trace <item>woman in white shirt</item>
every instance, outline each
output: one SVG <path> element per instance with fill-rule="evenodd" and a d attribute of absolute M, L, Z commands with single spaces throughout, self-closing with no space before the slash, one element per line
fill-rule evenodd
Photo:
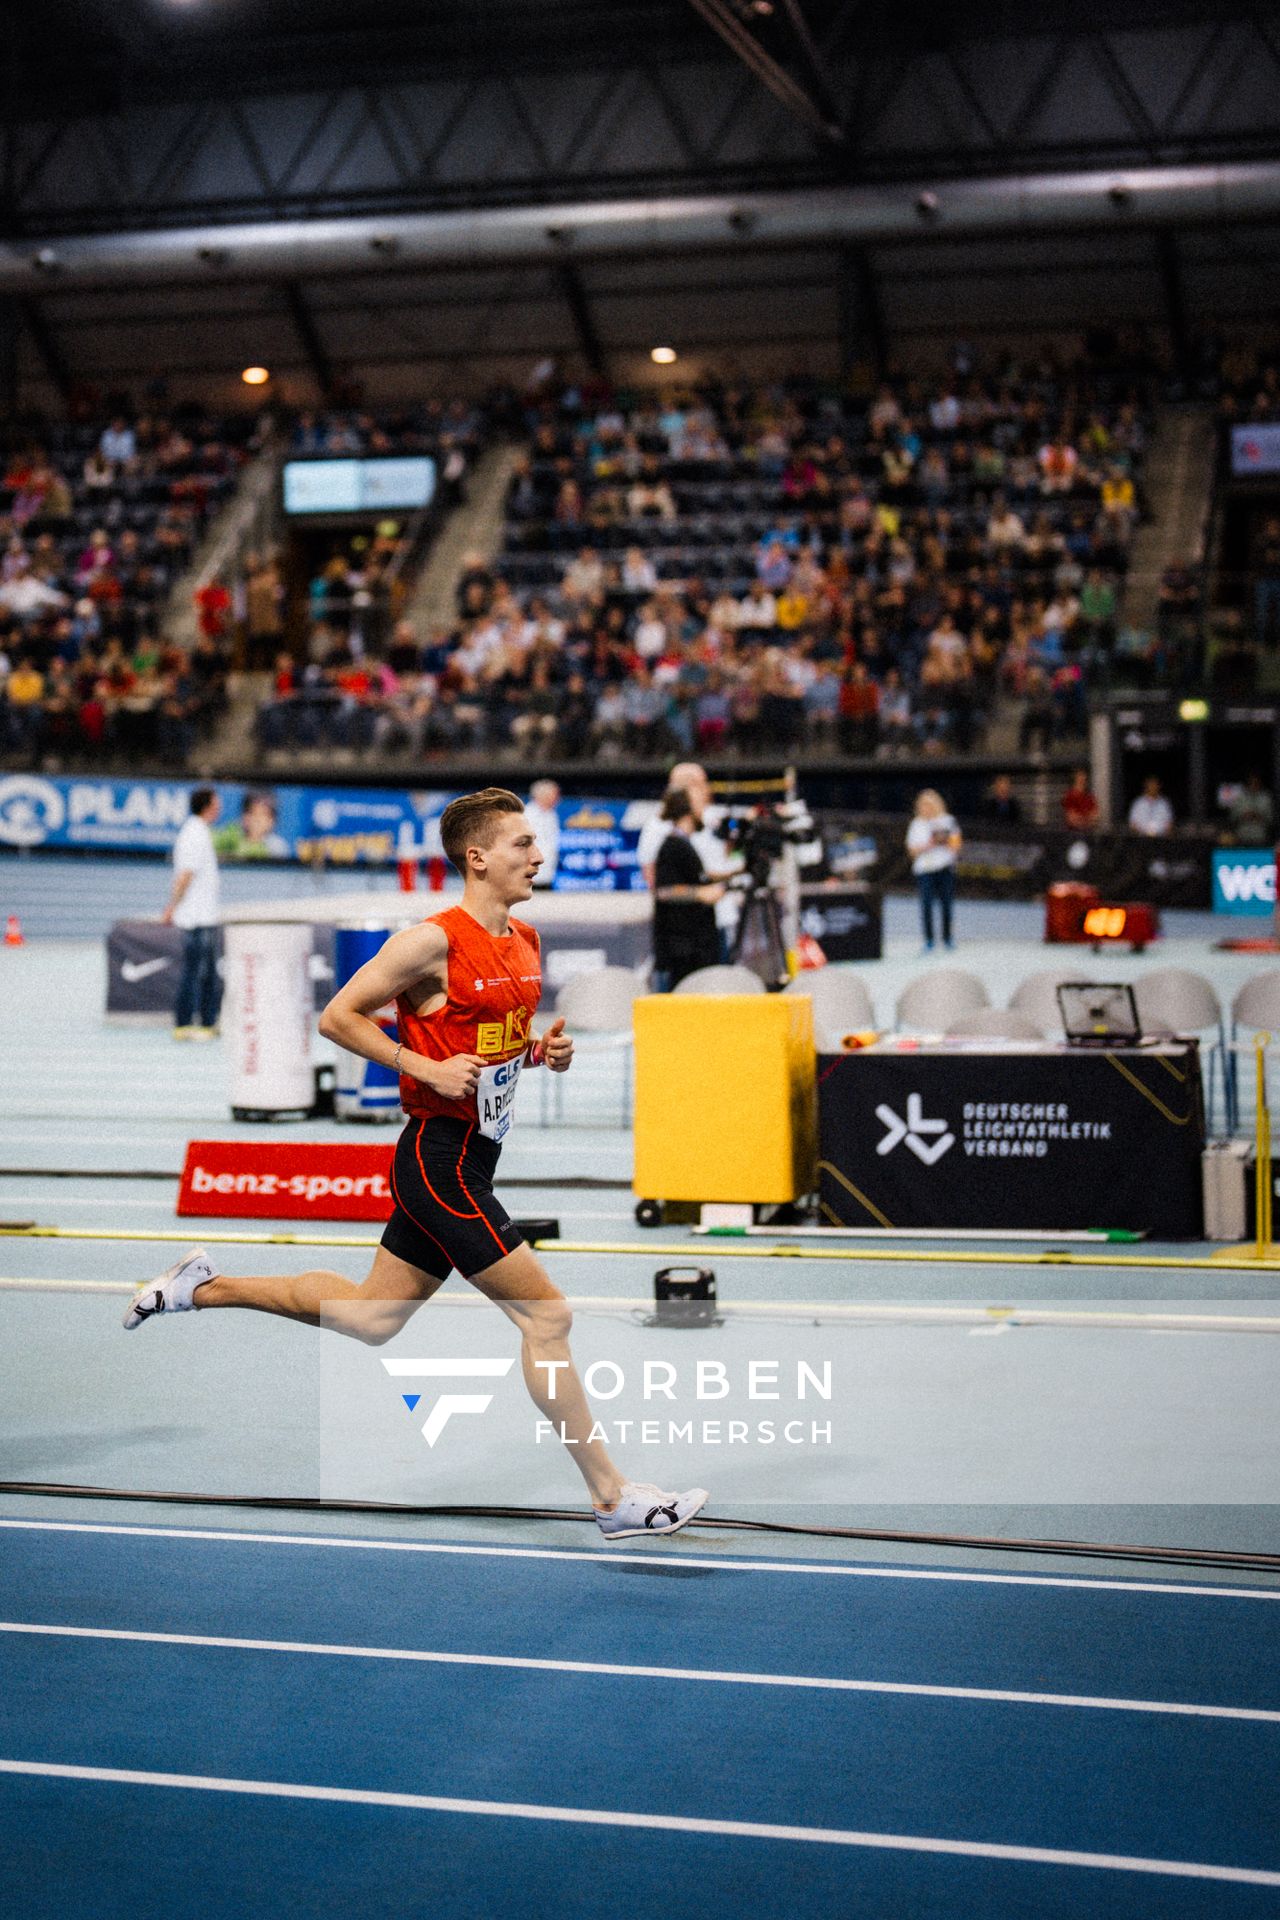
<path fill-rule="evenodd" d="M 934 906 L 939 907 L 943 942 L 948 951 L 953 947 L 952 918 L 955 890 L 955 870 L 962 839 L 958 825 L 942 798 L 935 790 L 927 789 L 917 795 L 914 815 L 907 832 L 906 845 L 918 886 L 925 951 L 931 951 L 934 946 Z"/>

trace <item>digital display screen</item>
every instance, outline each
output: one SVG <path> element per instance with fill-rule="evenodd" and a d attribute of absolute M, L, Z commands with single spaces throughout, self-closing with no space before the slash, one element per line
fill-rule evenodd
<path fill-rule="evenodd" d="M 1235 425 L 1231 429 L 1231 467 L 1233 475 L 1239 477 L 1280 472 L 1280 424 Z"/>
<path fill-rule="evenodd" d="M 436 489 L 436 462 L 426 455 L 365 459 L 345 458 L 286 461 L 283 470 L 283 501 L 286 514 L 297 515 L 419 510 L 430 505 Z"/>

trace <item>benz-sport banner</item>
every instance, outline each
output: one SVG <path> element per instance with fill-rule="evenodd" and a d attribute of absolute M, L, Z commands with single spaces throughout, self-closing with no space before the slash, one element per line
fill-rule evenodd
<path fill-rule="evenodd" d="M 391 1212 L 390 1166 L 394 1144 L 280 1143 L 194 1140 L 188 1144 L 176 1209 L 177 1215 L 312 1220 L 385 1221 Z"/>
<path fill-rule="evenodd" d="M 387 865 L 406 857 L 420 860 L 441 852 L 437 822 L 454 791 L 339 788 L 213 783 L 223 805 L 214 838 L 221 858 L 234 861 L 276 860 L 344 866 Z M 26 850 L 78 848 L 88 851 L 168 852 L 189 812 L 194 782 L 58 777 L 19 773 L 0 776 L 0 847 Z M 573 891 L 613 891 L 644 887 L 635 854 L 640 828 L 656 803 L 609 800 L 561 801 L 556 888 Z"/>

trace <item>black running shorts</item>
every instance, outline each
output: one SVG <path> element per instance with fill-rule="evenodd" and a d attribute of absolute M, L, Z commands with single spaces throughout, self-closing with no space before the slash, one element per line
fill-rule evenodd
<path fill-rule="evenodd" d="M 397 1143 L 391 1171 L 393 1210 L 380 1242 L 394 1255 L 423 1271 L 443 1278 L 455 1267 L 467 1278 L 490 1267 L 525 1241 L 492 1191 L 492 1181 L 502 1148 L 478 1132 L 475 1125 L 453 1117 L 410 1118 Z"/>

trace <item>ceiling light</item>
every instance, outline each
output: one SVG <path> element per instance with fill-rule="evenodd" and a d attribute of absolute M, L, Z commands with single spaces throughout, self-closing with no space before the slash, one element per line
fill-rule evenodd
<path fill-rule="evenodd" d="M 269 370 L 265 366 L 255 365 L 246 367 L 242 372 L 241 379 L 247 386 L 261 386 L 266 384 L 270 378 Z"/>
<path fill-rule="evenodd" d="M 650 357 L 653 362 L 660 365 L 669 365 L 674 363 L 678 357 L 675 349 L 669 346 L 656 346 L 651 350 Z"/>

